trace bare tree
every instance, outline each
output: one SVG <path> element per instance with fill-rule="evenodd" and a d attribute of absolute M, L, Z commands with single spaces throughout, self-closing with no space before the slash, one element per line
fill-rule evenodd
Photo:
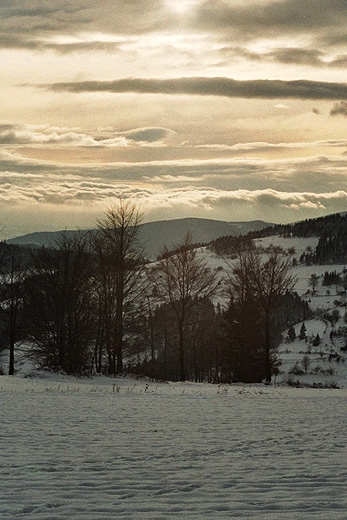
<path fill-rule="evenodd" d="M 312 294 L 313 296 L 316 292 L 316 289 L 319 282 L 319 276 L 316 274 L 314 273 L 310 275 L 309 282 L 309 286 L 313 287 L 312 288 Z"/>
<path fill-rule="evenodd" d="M 32 343 L 33 355 L 40 364 L 56 370 L 62 370 L 71 374 L 80 374 L 91 370 L 91 351 L 94 339 L 94 330 L 93 295 L 91 290 L 92 266 L 88 239 L 86 235 L 75 236 L 71 238 L 63 235 L 56 245 L 56 249 L 41 249 L 34 255 L 32 272 L 27 281 L 26 310 L 25 315 L 28 338 Z"/>
<path fill-rule="evenodd" d="M 2 246 L 0 275 L 0 290 L 2 306 L 2 312 L 4 331 L 8 340 L 9 348 L 9 375 L 14 375 L 14 360 L 15 344 L 18 338 L 18 324 L 20 309 L 23 303 L 23 299 L 24 283 L 27 272 L 26 263 L 19 247 L 3 243 Z"/>
<path fill-rule="evenodd" d="M 120 199 L 118 203 L 106 211 L 103 217 L 97 223 L 99 229 L 95 236 L 94 247 L 96 252 L 98 277 L 100 311 L 99 315 L 100 327 L 103 337 L 99 349 L 105 344 L 108 357 L 109 373 L 123 373 L 124 338 L 125 332 L 125 321 L 143 293 L 144 287 L 142 252 L 138 240 L 138 231 L 142 216 L 137 205 Z"/>
<path fill-rule="evenodd" d="M 235 346 L 239 353 L 239 365 L 242 366 L 246 349 L 253 349 L 252 355 L 256 366 L 259 349 L 263 351 L 263 368 L 266 381 L 271 382 L 272 373 L 274 362 L 272 358 L 273 342 L 271 331 L 276 310 L 284 296 L 289 292 L 293 290 L 296 280 L 291 272 L 292 264 L 289 259 L 283 259 L 283 255 L 275 249 L 264 259 L 256 249 L 249 249 L 240 253 L 237 261 L 233 268 L 232 276 L 229 281 L 231 300 L 232 319 L 237 321 L 237 336 L 234 340 Z"/>
<path fill-rule="evenodd" d="M 248 271 L 254 290 L 255 295 L 258 299 L 264 315 L 265 349 L 265 359 L 266 381 L 271 382 L 272 373 L 271 366 L 271 341 L 270 328 L 272 316 L 282 297 L 289 291 L 293 290 L 296 282 L 296 278 L 292 273 L 292 265 L 289 259 L 283 259 L 283 256 L 277 251 L 273 251 L 265 260 L 261 259 L 260 255 L 254 252 L 248 252 Z"/>
<path fill-rule="evenodd" d="M 188 233 L 183 244 L 174 248 L 175 253 L 171 255 L 168 249 L 164 247 L 162 258 L 155 268 L 152 274 L 152 279 L 160 299 L 171 307 L 173 311 L 177 328 L 179 339 L 179 352 L 180 380 L 184 381 L 186 377 L 185 368 L 185 329 L 189 311 L 194 307 L 198 298 L 210 297 L 214 292 L 218 284 L 215 273 L 211 272 L 207 267 L 206 261 L 198 257 L 196 250 L 192 248 L 192 235 Z"/>
<path fill-rule="evenodd" d="M 237 261 L 230 265 L 232 273 L 228 281 L 230 296 L 229 308 L 225 314 L 226 322 L 225 332 L 227 341 L 225 358 L 229 364 L 229 369 L 233 376 L 233 381 L 250 382 L 260 382 L 264 377 L 263 348 L 263 342 L 260 324 L 260 317 L 259 306 L 255 294 L 254 286 L 250 272 L 250 268 L 251 260 L 254 254 L 253 250 L 247 249 L 239 249 Z"/>

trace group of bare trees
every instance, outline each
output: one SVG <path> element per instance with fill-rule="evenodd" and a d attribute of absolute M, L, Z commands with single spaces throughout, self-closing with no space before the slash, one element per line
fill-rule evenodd
<path fill-rule="evenodd" d="M 295 279 L 291 272 L 292 263 L 287 259 L 283 259 L 277 250 L 272 251 L 265 260 L 256 249 L 251 247 L 239 253 L 238 258 L 229 280 L 230 296 L 230 302 L 227 314 L 227 325 L 228 331 L 226 336 L 230 346 L 229 352 L 232 359 L 233 371 L 241 380 L 260 381 L 265 380 L 270 383 L 273 374 L 276 370 L 276 318 L 285 296 L 293 290 L 295 285 Z"/>
<path fill-rule="evenodd" d="M 25 327 L 25 336 L 31 345 L 31 355 L 43 366 L 73 374 L 81 374 L 87 370 L 91 362 L 91 346 L 94 339 L 94 321 L 92 286 L 93 267 L 90 258 L 90 246 L 86 236 L 80 235 L 73 238 L 69 238 L 62 236 L 56 249 L 41 249 L 33 257 L 33 264 L 26 282 L 26 291 L 23 306 L 23 319 Z"/>
<path fill-rule="evenodd" d="M 238 258 L 231 267 L 231 277 L 223 283 L 229 292 L 229 307 L 224 311 L 216 303 L 217 292 L 221 290 L 221 281 L 216 272 L 208 269 L 207 263 L 192 246 L 192 238 L 189 234 L 183 243 L 173 253 L 164 247 L 160 260 L 152 264 L 145 263 L 137 232 L 142 218 L 137 206 L 121 200 L 98 221 L 98 228 L 95 232 L 74 234 L 71 238 L 64 234 L 54 248 L 43 248 L 33 253 L 30 268 L 24 264 L 9 248 L 6 268 L 1 275 L 1 320 L 10 348 L 10 374 L 14 373 L 14 350 L 16 341 L 25 339 L 30 346 L 30 353 L 40 365 L 71 374 L 102 372 L 113 374 L 122 373 L 126 368 L 164 379 L 226 381 L 270 381 L 275 369 L 275 339 L 273 329 L 276 311 L 285 295 L 292 290 L 294 283 L 289 264 L 275 250 L 266 260 L 253 248 L 248 246 L 239 252 Z"/>
<path fill-rule="evenodd" d="M 171 309 L 177 328 L 178 335 L 180 380 L 183 381 L 186 379 L 185 367 L 186 335 L 185 333 L 189 316 L 193 309 L 197 307 L 198 300 L 210 297 L 216 290 L 218 284 L 215 273 L 208 269 L 205 261 L 197 256 L 196 250 L 191 248 L 192 237 L 188 234 L 183 245 L 172 254 L 165 248 L 162 259 L 152 272 L 152 279 L 159 299 Z"/>
<path fill-rule="evenodd" d="M 212 382 L 219 380 L 218 343 L 217 339 L 218 333 L 217 318 L 220 314 L 210 298 L 200 298 L 196 297 L 186 310 L 183 329 L 177 319 L 177 314 L 170 304 L 162 303 L 156 306 L 151 315 L 147 330 L 151 332 L 152 348 L 145 351 L 137 364 L 134 358 L 128 369 L 133 372 L 147 375 L 154 378 L 164 380 L 183 380 L 183 374 L 185 379 L 198 382 L 207 381 Z M 182 336 L 183 338 L 183 350 L 182 347 Z"/>
<path fill-rule="evenodd" d="M 208 270 L 204 261 L 197 257 L 196 250 L 190 251 L 187 241 L 173 256 L 168 252 L 156 269 L 154 286 L 161 302 L 151 317 L 152 323 L 151 331 L 156 355 L 153 360 L 153 354 L 140 365 L 139 370 L 155 377 L 216 382 L 269 382 L 278 369 L 276 351 L 282 332 L 288 325 L 306 317 L 306 307 L 298 296 L 292 293 L 295 281 L 291 273 L 291 262 L 283 259 L 278 251 L 273 251 L 265 258 L 254 246 L 239 250 L 237 259 L 230 265 L 230 276 L 221 284 L 215 273 Z M 217 303 L 222 290 L 228 293 L 228 308 L 222 309 Z"/>
<path fill-rule="evenodd" d="M 40 365 L 72 374 L 80 374 L 94 371 L 123 372 L 124 339 L 131 310 L 141 294 L 143 264 L 136 239 L 141 215 L 136 206 L 120 200 L 118 204 L 106 212 L 104 216 L 98 223 L 98 230 L 88 233 L 64 234 L 50 247 L 33 251 L 30 258 L 22 258 L 21 248 L 2 243 L 0 253 L 0 318 L 2 346 L 9 346 L 9 374 L 14 374 L 14 353 L 15 343 L 21 341 L 30 345 L 29 353 Z"/>

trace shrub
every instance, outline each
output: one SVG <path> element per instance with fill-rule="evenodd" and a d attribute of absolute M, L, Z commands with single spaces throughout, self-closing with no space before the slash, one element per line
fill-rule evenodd
<path fill-rule="evenodd" d="M 307 374 L 310 363 L 310 359 L 308 355 L 304 355 L 304 356 L 301 361 L 301 364 L 304 370 L 305 374 Z"/>
<path fill-rule="evenodd" d="M 288 342 L 292 342 L 295 341 L 296 337 L 295 329 L 292 325 L 288 330 L 287 336 L 287 340 Z"/>
<path fill-rule="evenodd" d="M 289 374 L 298 375 L 304 375 L 305 372 L 304 371 L 302 368 L 300 368 L 299 364 L 296 362 L 293 367 L 289 370 Z"/>

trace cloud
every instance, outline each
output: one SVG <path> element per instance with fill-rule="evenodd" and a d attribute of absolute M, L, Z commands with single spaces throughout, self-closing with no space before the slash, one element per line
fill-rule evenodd
<path fill-rule="evenodd" d="M 332 51 L 327 52 L 317 47 L 309 41 L 306 46 L 294 47 L 288 43 L 286 47 L 278 45 L 275 37 L 270 46 L 274 48 L 270 51 L 266 50 L 257 50 L 250 50 L 247 46 L 233 45 L 226 45 L 219 49 L 219 53 L 227 58 L 233 60 L 243 58 L 250 61 L 259 62 L 271 62 L 288 65 L 313 67 L 318 68 L 341 68 L 346 66 L 347 62 L 347 54 L 338 54 L 332 57 Z"/>
<path fill-rule="evenodd" d="M 112 42 L 112 36 L 145 34 L 160 30 L 173 24 L 173 20 L 166 16 L 167 12 L 159 1 L 154 4 L 145 0 L 133 0 L 129 3 L 122 0 L 107 0 L 97 3 L 91 0 L 76 0 L 72 3 L 65 0 L 45 0 L 45 2 L 24 2 L 20 0 L 14 0 L 10 2 L 0 1 L 0 46 L 4 48 L 20 49 L 53 50 L 63 53 L 93 50 L 98 51 L 102 50 L 111 51 L 117 50 L 119 45 L 117 41 Z M 65 36 L 57 40 L 56 36 Z M 105 34 L 109 38 L 104 41 Z"/>
<path fill-rule="evenodd" d="M 10 2 L 0 1 L 0 47 L 8 49 L 22 49 L 40 51 L 54 51 L 62 54 L 94 52 L 124 53 L 124 43 L 132 44 L 138 56 L 142 51 L 139 38 L 148 36 L 153 42 L 160 34 L 168 42 L 168 35 L 172 36 L 171 52 L 178 50 L 177 35 L 194 35 L 210 42 L 207 54 L 228 55 L 249 60 L 273 61 L 293 65 L 345 67 L 347 56 L 338 52 L 345 44 L 347 33 L 347 14 L 345 0 L 331 0 L 327 9 L 327 0 L 318 0 L 307 2 L 300 0 L 279 0 L 232 2 L 224 0 L 195 0 L 183 14 L 173 8 L 167 0 L 152 2 L 145 0 L 134 0 L 126 2 L 122 0 L 105 0 L 96 4 L 93 0 L 76 0 L 72 3 L 65 0 L 46 0 L 42 2 L 25 2 L 19 0 Z M 256 45 L 249 45 L 263 41 L 271 42 L 270 50 L 255 51 Z M 300 46 L 296 45 L 299 37 Z M 195 65 L 192 58 L 191 66 Z"/>
<path fill-rule="evenodd" d="M 122 184 L 147 190 L 156 187 L 164 193 L 176 187 L 182 189 L 188 185 L 198 191 L 206 189 L 227 190 L 247 190 L 266 189 L 269 185 L 279 191 L 307 191 L 313 184 L 317 192 L 326 190 L 337 191 L 344 185 L 347 160 L 345 156 L 318 156 L 306 158 L 273 160 L 247 157 L 185 160 L 130 162 L 124 163 L 68 164 L 26 159 L 17 154 L 0 153 L 0 187 L 6 185 L 6 193 L 9 194 L 8 185 L 15 201 L 16 188 L 23 195 L 24 188 L 27 194 L 38 191 L 44 199 L 43 189 L 55 194 L 61 189 L 61 202 L 89 197 L 93 200 L 102 200 Z M 329 143 L 333 147 L 344 143 L 338 141 Z"/>
<path fill-rule="evenodd" d="M 325 65 L 325 62 L 322 60 L 323 52 L 319 50 L 315 49 L 307 49 L 299 48 L 288 47 L 284 48 L 280 48 L 268 53 L 262 55 L 263 58 L 269 59 L 269 58 L 275 61 L 286 64 L 305 65 L 313 66 L 318 67 Z"/>
<path fill-rule="evenodd" d="M 132 199 L 146 209 L 147 219 L 161 211 L 176 211 L 180 215 L 185 212 L 191 215 L 205 216 L 207 211 L 217 218 L 223 213 L 225 219 L 231 218 L 238 219 L 260 218 L 264 215 L 271 216 L 271 221 L 278 221 L 279 214 L 282 221 L 295 220 L 303 217 L 320 215 L 324 212 L 331 212 L 342 211 L 347 207 L 347 192 L 342 190 L 314 193 L 310 192 L 284 191 L 266 188 L 262 189 L 221 189 L 209 187 L 187 186 L 176 186 L 163 190 L 159 187 L 153 186 L 144 187 L 115 182 L 112 184 L 89 181 L 82 181 L 76 182 L 66 181 L 58 187 L 44 181 L 39 185 L 16 185 L 12 183 L 0 184 L 0 202 L 5 210 L 9 206 L 19 207 L 23 205 L 31 206 L 31 212 L 36 205 L 45 206 L 59 206 L 66 212 L 78 207 L 87 214 L 90 210 L 95 213 L 98 208 L 110 206 L 120 195 L 125 199 Z"/>
<path fill-rule="evenodd" d="M 330 116 L 334 116 L 341 115 L 346 117 L 347 115 L 347 101 L 341 101 L 339 102 L 334 104 L 333 107 L 330 112 Z"/>
<path fill-rule="evenodd" d="M 109 81 L 63 82 L 48 84 L 37 85 L 53 92 L 69 92 L 74 93 L 93 92 L 159 94 L 180 95 L 221 96 L 232 98 L 238 97 L 243 98 L 261 98 L 265 99 L 288 98 L 322 100 L 347 98 L 347 83 L 333 83 L 304 80 L 285 81 L 277 80 L 247 80 L 243 81 L 222 77 L 183 77 L 170 79 L 151 79 L 131 78 Z"/>
<path fill-rule="evenodd" d="M 346 5 L 344 0 L 330 0 L 328 9 L 326 0 L 316 0 L 312 2 L 302 2 L 302 0 L 278 0 L 259 3 L 245 2 L 241 4 L 219 0 L 209 0 L 200 4 L 196 14 L 195 23 L 198 28 L 219 32 L 222 28 L 226 32 L 255 39 L 259 38 L 260 33 L 262 37 L 280 33 L 285 34 L 323 30 L 345 25 L 347 20 Z"/>
<path fill-rule="evenodd" d="M 130 144 L 145 145 L 162 145 L 167 138 L 175 133 L 171 129 L 160 127 L 152 127 L 138 128 L 121 132 L 115 130 L 110 128 L 102 132 L 88 133 L 76 128 L 72 129 L 61 127 L 53 127 L 49 125 L 38 125 L 0 124 L 0 145 L 33 145 L 37 146 L 44 145 L 72 146 L 85 147 L 124 147 Z"/>
<path fill-rule="evenodd" d="M 347 66 L 347 55 L 345 54 L 337 57 L 329 62 L 328 61 L 328 65 L 331 67 L 335 67 L 344 68 Z M 347 38 L 347 34 L 346 32 L 345 39 L 346 40 Z"/>
<path fill-rule="evenodd" d="M 343 147 L 347 146 L 347 140 L 332 140 L 313 141 L 307 142 L 281 142 L 277 143 L 259 142 L 239 143 L 231 145 L 223 144 L 215 144 L 197 145 L 195 148 L 226 151 L 237 153 L 242 152 L 258 152 L 274 150 L 304 149 L 319 148 L 330 148 Z M 282 107 L 286 109 L 290 107 Z M 313 108 L 314 113 L 316 113 Z"/>
<path fill-rule="evenodd" d="M 341 191 L 315 193 L 307 192 L 283 192 L 268 188 L 263 190 L 248 190 L 220 191 L 203 194 L 199 203 L 203 205 L 205 209 L 209 210 L 215 214 L 222 215 L 227 212 L 232 215 L 233 220 L 241 220 L 245 218 L 247 220 L 260 218 L 267 221 L 274 222 L 291 222 L 300 220 L 306 218 L 314 218 L 323 214 L 334 213 L 344 211 L 347 206 L 347 191 Z M 194 202 L 198 203 L 197 198 Z"/>
<path fill-rule="evenodd" d="M 347 209 L 347 192 L 340 187 L 345 185 L 345 172 L 347 168 L 347 158 L 319 156 L 309 158 L 278 160 L 235 158 L 204 160 L 160 161 L 137 163 L 117 163 L 86 165 L 66 164 L 26 159 L 15 153 L 0 150 L 0 202 L 2 209 L 2 224 L 21 225 L 21 231 L 25 232 L 61 226 L 64 218 L 65 226 L 74 227 L 78 215 L 78 222 L 92 226 L 95 219 L 120 196 L 140 204 L 149 220 L 179 216 L 195 216 L 215 218 L 226 220 L 247 220 L 261 218 L 265 220 L 286 222 L 318 216 L 324 213 L 343 211 Z M 46 215 L 41 223 L 37 218 L 31 229 L 29 224 L 38 213 Z M 332 147 L 341 141 L 330 141 Z M 24 221 L 28 227 L 23 229 Z"/>
<path fill-rule="evenodd" d="M 44 145 L 42 144 L 53 145 L 95 146 L 99 144 L 93 137 L 75 129 L 72 130 L 64 128 L 51 127 L 48 125 L 0 125 L 0 144 L 11 145 Z"/>
<path fill-rule="evenodd" d="M 142 142 L 151 143 L 164 140 L 171 135 L 175 134 L 175 132 L 169 129 L 160 127 L 146 127 L 144 128 L 140 128 L 124 132 L 124 136 L 128 139 L 137 142 Z"/>
<path fill-rule="evenodd" d="M 155 3 L 144 0 L 134 0 L 127 2 L 120 0 L 105 0 L 97 4 L 92 0 L 76 0 L 72 3 L 65 0 L 45 0 L 45 2 L 24 2 L 20 0 L 13 0 L 9 2 L 0 1 L 0 17 L 2 21 L 2 30 L 8 34 L 24 33 L 37 35 L 57 33 L 74 33 L 92 29 L 96 32 L 119 33 L 125 34 L 151 32 L 181 26 L 187 29 L 192 28 L 203 30 L 236 32 L 257 38 L 261 30 L 262 35 L 273 31 L 289 33 L 330 28 L 345 27 L 347 16 L 344 0 L 330 0 L 328 10 L 326 0 L 315 0 L 315 2 L 302 2 L 302 0 L 279 0 L 256 3 L 256 9 L 253 1 L 241 2 L 231 2 L 220 0 L 196 1 L 183 17 L 174 12 L 167 1 L 159 0 Z"/>
<path fill-rule="evenodd" d="M 256 204 L 273 208 L 280 205 L 288 209 L 316 208 L 314 209 L 325 208 L 329 201 L 347 202 L 347 192 L 336 189 L 330 192 L 322 192 L 288 191 L 268 188 L 254 189 L 239 188 L 235 189 L 224 189 L 216 187 L 206 187 L 192 184 L 180 186 L 176 182 L 163 188 L 163 178 L 159 178 L 161 182 L 156 186 L 154 176 L 148 184 L 142 183 L 142 185 L 123 182 L 92 178 L 84 180 L 76 175 L 76 179 L 68 178 L 57 183 L 54 176 L 40 175 L 28 177 L 27 175 L 13 174 L 6 178 L 5 174 L 0 176 L 0 200 L 4 203 L 11 203 L 17 206 L 23 203 L 33 202 L 65 206 L 104 202 L 117 198 L 120 194 L 126 198 L 135 196 L 140 203 L 159 204 L 164 207 L 170 207 L 182 204 L 205 207 L 228 201 L 241 202 L 245 204 Z"/>

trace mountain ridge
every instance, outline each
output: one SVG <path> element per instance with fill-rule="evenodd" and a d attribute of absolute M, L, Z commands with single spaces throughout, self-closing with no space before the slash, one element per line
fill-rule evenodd
<path fill-rule="evenodd" d="M 188 232 L 192 233 L 192 239 L 194 243 L 208 243 L 221 236 L 246 234 L 250 231 L 256 231 L 274 225 L 260 220 L 235 222 L 193 217 L 187 217 L 185 218 L 164 220 L 142 223 L 139 227 L 139 241 L 143 245 L 145 255 L 151 257 L 156 257 L 165 246 L 170 249 L 182 243 Z M 92 231 L 90 228 L 83 230 L 44 231 L 31 233 L 8 239 L 7 243 L 18 245 L 24 245 L 30 247 L 54 246 L 55 243 L 63 233 L 68 236 L 73 236 L 77 233 L 86 233 Z"/>

